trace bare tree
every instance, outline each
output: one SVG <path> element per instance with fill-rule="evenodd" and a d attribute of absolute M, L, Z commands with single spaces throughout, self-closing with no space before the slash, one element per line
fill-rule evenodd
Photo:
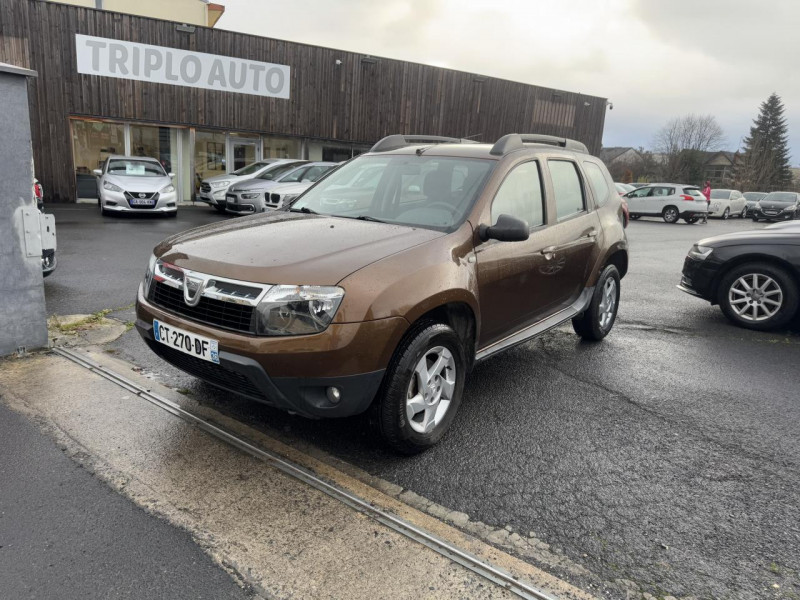
<path fill-rule="evenodd" d="M 690 114 L 682 117 L 676 117 L 667 122 L 656 134 L 653 145 L 656 152 L 662 156 L 664 168 L 664 178 L 673 181 L 679 181 L 696 175 L 702 159 L 702 153 L 720 149 L 725 141 L 724 132 L 713 115 L 698 115 Z"/>

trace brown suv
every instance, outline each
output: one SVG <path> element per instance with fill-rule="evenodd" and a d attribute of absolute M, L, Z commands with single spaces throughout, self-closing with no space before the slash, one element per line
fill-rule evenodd
<path fill-rule="evenodd" d="M 403 453 L 418 452 L 436 443 L 450 426 L 461 401 L 466 374 L 474 364 L 572 319 L 574 330 L 586 340 L 600 340 L 611 330 L 616 316 L 622 276 L 627 272 L 626 213 L 605 166 L 577 141 L 547 136 L 508 134 L 492 145 L 432 136 L 390 136 L 327 175 L 284 210 L 203 227 L 173 236 L 156 247 L 137 297 L 137 328 L 152 350 L 173 365 L 220 388 L 308 417 L 343 417 L 372 410 L 373 421 L 387 443 Z"/>

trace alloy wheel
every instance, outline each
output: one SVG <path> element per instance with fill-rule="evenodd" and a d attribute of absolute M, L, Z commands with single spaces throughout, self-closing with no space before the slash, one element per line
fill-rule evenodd
<path fill-rule="evenodd" d="M 613 320 L 616 311 L 617 297 L 617 283 L 612 277 L 608 277 L 603 287 L 602 297 L 598 306 L 599 318 L 599 325 L 603 330 L 607 330 Z"/>
<path fill-rule="evenodd" d="M 426 351 L 415 367 L 408 389 L 406 404 L 406 414 L 409 424 L 413 430 L 419 433 L 430 433 L 444 418 L 452 401 L 456 386 L 456 362 L 450 350 L 443 346 L 436 346 Z"/>
<path fill-rule="evenodd" d="M 784 294 L 780 284 L 769 276 L 762 273 L 751 273 L 740 277 L 729 287 L 728 300 L 731 308 L 738 317 L 747 321 L 758 322 L 767 320 L 773 317 L 783 306 Z"/>
<path fill-rule="evenodd" d="M 678 213 L 676 208 L 669 207 L 664 210 L 663 219 L 668 223 L 675 223 L 678 219 Z"/>

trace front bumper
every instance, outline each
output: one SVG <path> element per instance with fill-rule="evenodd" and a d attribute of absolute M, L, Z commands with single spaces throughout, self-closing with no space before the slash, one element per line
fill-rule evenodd
<path fill-rule="evenodd" d="M 333 323 L 324 332 L 311 336 L 259 337 L 213 328 L 164 311 L 144 298 L 140 286 L 136 308 L 136 327 L 143 339 L 156 354 L 174 366 L 215 386 L 253 400 L 305 416 L 321 418 L 350 416 L 364 412 L 375 397 L 392 354 L 408 326 L 406 320 L 399 317 L 356 323 Z M 219 341 L 219 365 L 180 352 L 155 341 L 152 328 L 154 318 L 184 329 Z M 342 398 L 336 403 L 331 402 L 326 391 L 329 387 L 338 387 Z"/>
<path fill-rule="evenodd" d="M 787 212 L 781 211 L 776 213 L 768 212 L 764 212 L 762 209 L 754 208 L 747 213 L 754 219 L 763 219 L 771 221 L 783 221 L 795 219 L 795 212 Z"/>
<path fill-rule="evenodd" d="M 677 287 L 681 290 L 689 294 L 706 300 L 714 304 L 716 303 L 714 291 L 714 282 L 717 271 L 716 264 L 708 259 L 700 260 L 687 256 L 684 262 L 681 280 Z"/>
<path fill-rule="evenodd" d="M 115 192 L 108 190 L 103 190 L 100 194 L 100 202 L 104 210 L 108 212 L 147 213 L 171 213 L 177 211 L 177 193 L 173 191 L 168 193 L 159 194 L 154 206 L 132 206 L 125 196 L 124 192 Z"/>
<path fill-rule="evenodd" d="M 213 190 L 209 192 L 201 191 L 197 193 L 197 201 L 203 202 L 213 206 L 225 207 L 226 200 L 225 196 L 226 196 L 227 189 L 220 189 L 218 190 Z"/>
<path fill-rule="evenodd" d="M 262 206 L 263 202 L 263 194 L 259 193 L 255 198 L 243 198 L 242 193 L 228 192 L 226 196 L 225 208 L 227 213 L 242 215 L 246 215 L 253 214 L 257 212 L 263 212 Z"/>

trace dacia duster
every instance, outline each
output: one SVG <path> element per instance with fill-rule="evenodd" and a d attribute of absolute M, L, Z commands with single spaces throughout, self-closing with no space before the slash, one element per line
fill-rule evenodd
<path fill-rule="evenodd" d="M 570 320 L 578 336 L 599 341 L 609 333 L 616 319 L 621 279 L 628 269 L 625 208 L 604 165 L 579 142 L 552 136 L 508 134 L 492 145 L 434 136 L 390 136 L 327 175 L 284 210 L 194 229 L 171 237 L 156 247 L 138 291 L 136 327 L 150 348 L 169 363 L 220 388 L 308 417 L 345 417 L 371 410 L 372 421 L 387 444 L 402 453 L 416 453 L 438 442 L 453 421 L 462 398 L 466 374 L 474 364 Z"/>

